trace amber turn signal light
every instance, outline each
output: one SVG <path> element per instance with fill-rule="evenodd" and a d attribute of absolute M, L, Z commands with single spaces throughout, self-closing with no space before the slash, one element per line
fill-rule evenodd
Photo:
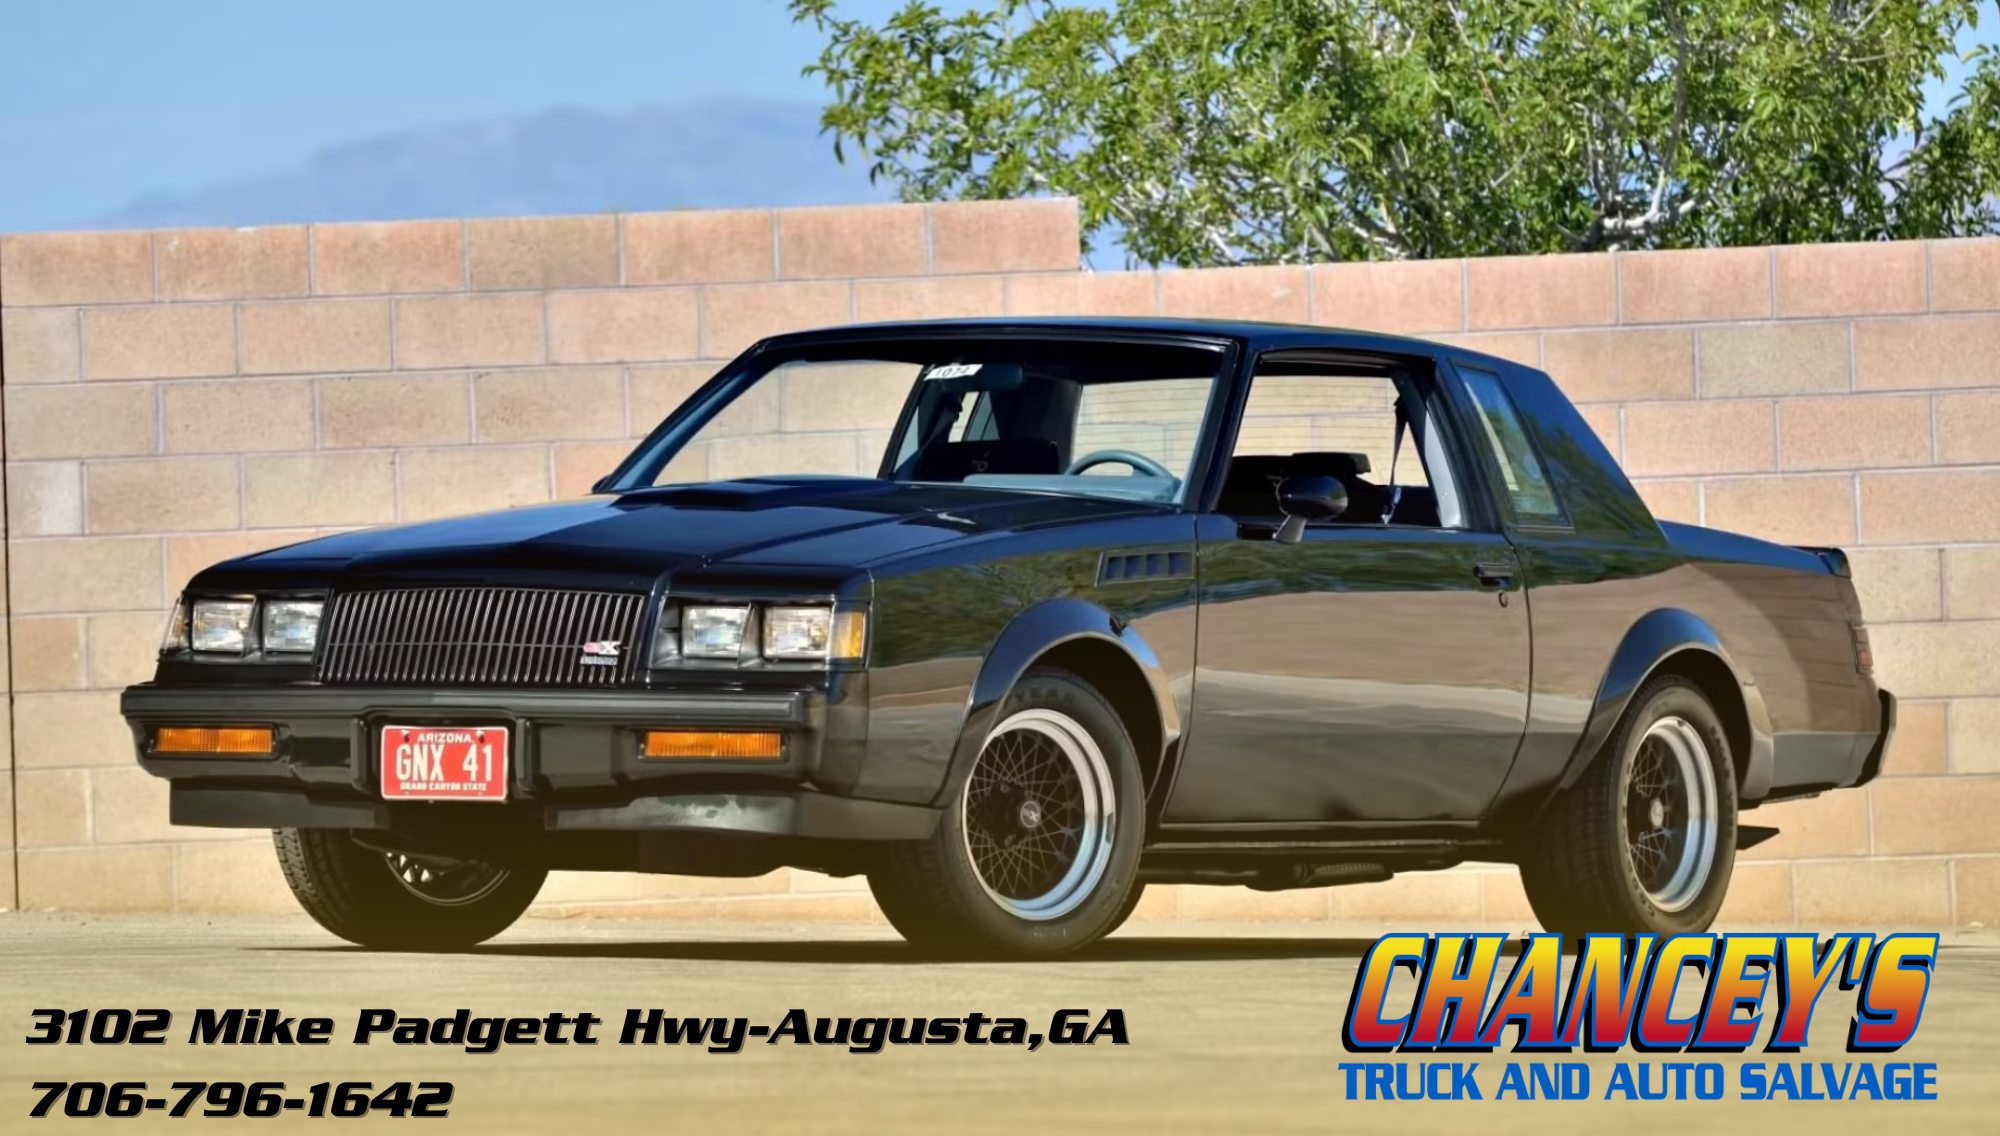
<path fill-rule="evenodd" d="M 641 756 L 648 758 L 675 759 L 726 759 L 774 760 L 782 758 L 782 734 L 773 732 L 699 731 L 647 731 Z"/>
<path fill-rule="evenodd" d="M 273 752 L 273 731 L 266 727 L 160 727 L 154 735 L 154 753 L 159 754 L 201 755 L 205 754 L 265 756 Z"/>

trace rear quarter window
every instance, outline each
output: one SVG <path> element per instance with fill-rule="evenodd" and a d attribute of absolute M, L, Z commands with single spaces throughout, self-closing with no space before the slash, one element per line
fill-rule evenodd
<path fill-rule="evenodd" d="M 1494 456 L 1518 522 L 1528 525 L 1567 526 L 1570 521 L 1550 481 L 1549 476 L 1512 400 L 1498 376 L 1488 372 L 1461 367 L 1458 371 L 1473 399 L 1486 440 Z"/>

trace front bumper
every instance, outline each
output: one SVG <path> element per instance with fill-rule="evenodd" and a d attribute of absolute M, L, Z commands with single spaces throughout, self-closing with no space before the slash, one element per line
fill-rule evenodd
<path fill-rule="evenodd" d="M 170 782 L 172 823 L 218 827 L 355 829 L 406 832 L 482 830 L 487 833 L 703 833 L 841 840 L 911 840 L 930 835 L 939 810 L 919 805 L 858 799 L 840 792 L 856 765 L 866 729 L 817 690 L 732 690 L 703 692 L 289 687 L 173 687 L 145 684 L 126 689 L 121 702 L 143 769 Z M 384 724 L 505 726 L 511 738 L 508 794 L 505 802 L 383 800 L 377 739 Z M 766 730 L 784 735 L 784 757 L 755 763 L 717 759 L 648 760 L 640 756 L 643 731 L 665 727 Z M 253 757 L 160 755 L 152 751 L 155 731 L 162 725 L 270 725 L 276 735 L 273 754 Z"/>

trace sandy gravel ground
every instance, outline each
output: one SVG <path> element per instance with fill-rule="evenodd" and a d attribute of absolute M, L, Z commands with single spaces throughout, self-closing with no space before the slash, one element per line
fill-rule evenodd
<path fill-rule="evenodd" d="M 1892 1059 L 1938 1062 L 1939 1102 L 1745 1102 L 1733 1099 L 1738 1061 L 1783 1059 L 1758 1053 L 1723 1058 L 1731 1091 L 1723 1102 L 1352 1102 L 1343 1098 L 1339 1025 L 1361 951 L 1383 927 L 1143 926 L 1066 962 L 1025 965 L 919 963 L 881 928 L 529 920 L 478 953 L 458 956 L 379 956 L 344 947 L 302 918 L 138 917 L 0 914 L 0 1131 L 63 1131 L 113 1124 L 58 1116 L 24 1126 L 35 1080 L 146 1080 L 157 1095 L 173 1080 L 284 1080 L 294 1095 L 318 1080 L 449 1080 L 457 1086 L 447 1127 L 470 1133 L 637 1130 L 720 1133 L 1175 1133 L 1532 1131 L 1877 1133 L 1919 1125 L 1927 1132 L 2000 1132 L 2000 934 L 1948 936 L 1925 1019 L 1913 1043 Z M 795 1006 L 816 1016 L 1016 1016 L 1042 1031 L 1054 1010 L 1123 1008 L 1131 1036 L 1128 1046 L 906 1046 L 858 1056 L 838 1047 L 750 1044 L 737 1054 L 615 1044 L 625 1009 L 636 1007 L 777 1024 Z M 435 1046 L 353 1045 L 347 1038 L 364 1007 L 418 1015 L 542 1016 L 587 1011 L 607 1019 L 599 1046 L 514 1046 L 486 1056 Z M 24 1045 L 32 1007 L 168 1007 L 176 1015 L 168 1044 L 156 1046 Z M 335 1043 L 320 1047 L 190 1046 L 185 1039 L 194 1008 L 275 1007 L 290 1015 L 334 1017 Z M 1806 1060 L 1840 1062 L 1852 993 L 1828 992 Z M 115 1129 L 199 1132 L 217 1121 L 148 1114 Z M 254 1131 L 315 1130 L 348 1123 L 290 1113 L 256 1124 Z M 1599 1096 L 1616 1060 L 1649 1059 L 1630 1053 L 1588 1057 Z M 1481 1055 L 1479 1077 L 1490 1097 L 1507 1054 Z"/>

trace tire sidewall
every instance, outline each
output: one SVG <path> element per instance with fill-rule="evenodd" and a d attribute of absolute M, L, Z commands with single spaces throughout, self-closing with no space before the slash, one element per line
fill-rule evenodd
<path fill-rule="evenodd" d="M 1620 738 L 1616 758 L 1599 790 L 1611 794 L 1610 804 L 1617 821 L 1618 845 L 1608 851 L 1616 857 L 1623 901 L 1633 917 L 1631 926 L 1650 928 L 1662 934 L 1699 933 L 1713 924 L 1725 899 L 1732 876 L 1737 842 L 1738 804 L 1735 767 L 1726 731 L 1706 697 L 1694 685 L 1675 679 L 1647 689 Z M 1680 911 L 1667 911 L 1655 905 L 1637 878 L 1623 834 L 1628 776 L 1649 729 L 1662 718 L 1676 716 L 1692 725 L 1704 743 L 1716 790 L 1716 846 L 1707 877 L 1695 899 Z"/>
<path fill-rule="evenodd" d="M 1127 901 L 1135 887 L 1144 831 L 1144 786 L 1135 752 L 1124 725 L 1106 701 L 1080 679 L 1062 672 L 1030 671 L 995 711 L 995 726 L 1022 710 L 1045 709 L 1065 714 L 1087 730 L 1105 757 L 1113 786 L 1111 851 L 1103 874 L 1091 892 L 1075 909 L 1050 920 L 1027 920 L 1001 908 L 986 892 L 967 849 L 963 803 L 973 768 L 970 764 L 959 776 L 942 821 L 932 839 L 934 851 L 945 869 L 944 882 L 970 931 L 986 943 L 1009 952 L 1046 955 L 1080 947 L 1110 932 L 1128 914 Z"/>

